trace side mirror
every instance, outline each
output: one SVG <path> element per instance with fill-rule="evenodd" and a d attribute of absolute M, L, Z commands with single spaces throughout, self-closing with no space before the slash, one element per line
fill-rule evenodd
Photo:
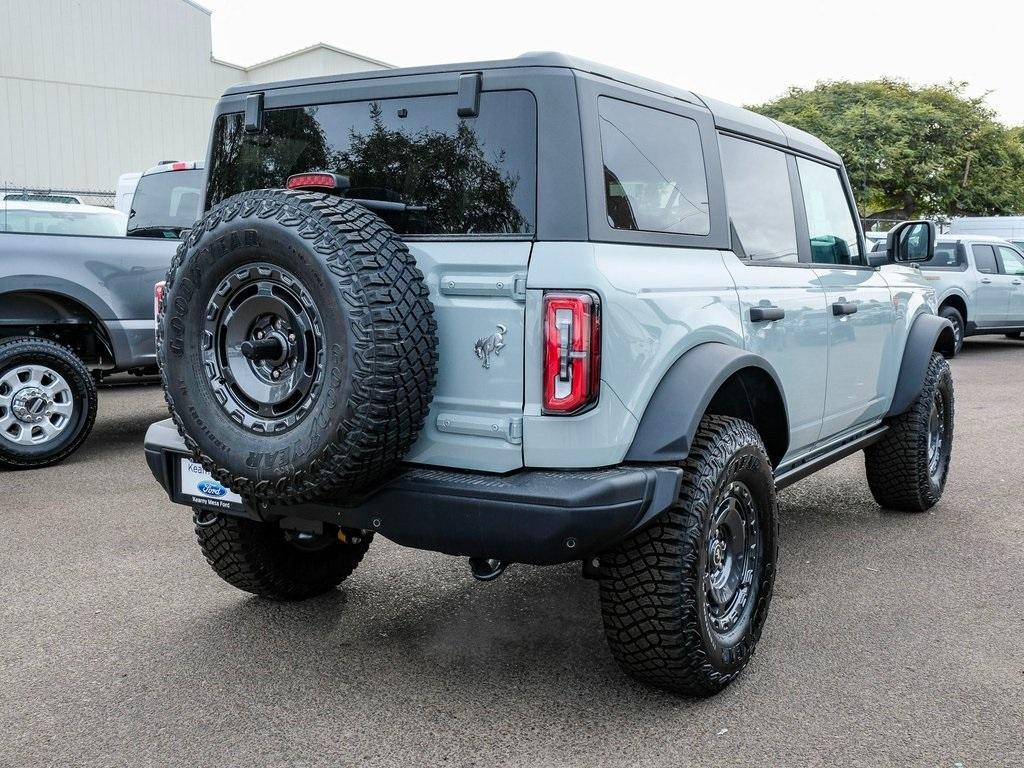
<path fill-rule="evenodd" d="M 886 243 L 886 253 L 889 260 L 895 262 L 922 262 L 929 261 L 934 255 L 936 231 L 935 225 L 928 221 L 921 220 L 904 222 L 888 232 Z"/>

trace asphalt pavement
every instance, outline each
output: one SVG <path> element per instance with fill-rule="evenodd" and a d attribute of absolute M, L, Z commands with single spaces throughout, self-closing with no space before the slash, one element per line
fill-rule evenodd
<path fill-rule="evenodd" d="M 493 584 L 474 582 L 464 560 L 399 547 L 379 538 L 351 580 L 327 596 L 296 604 L 274 604 L 235 590 L 215 577 L 196 547 L 188 509 L 171 504 L 147 471 L 141 447 L 146 426 L 166 415 L 159 386 L 105 387 L 95 432 L 80 453 L 54 469 L 0 475 L 0 766 L 588 766 L 1024 766 L 1024 343 L 993 339 L 971 340 L 953 362 L 957 413 L 952 473 L 942 503 L 927 514 L 909 515 L 881 511 L 867 489 L 861 455 L 854 456 L 782 492 L 780 568 L 771 613 L 755 658 L 740 680 L 716 698 L 696 702 L 646 688 L 619 673 L 604 643 L 595 583 L 581 579 L 578 565 L 544 568 L 515 565 Z"/>

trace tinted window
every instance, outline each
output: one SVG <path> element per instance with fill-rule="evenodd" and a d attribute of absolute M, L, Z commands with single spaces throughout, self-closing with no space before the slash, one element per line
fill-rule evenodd
<path fill-rule="evenodd" d="M 79 206 L 68 205 L 57 211 L 32 209 L 11 206 L 0 210 L 0 231 L 16 233 L 74 235 L 111 236 L 123 236 L 125 232 L 125 215 L 117 211 L 82 212 Z"/>
<path fill-rule="evenodd" d="M 482 93 L 478 118 L 458 118 L 456 94 L 322 105 L 266 111 L 263 134 L 245 135 L 240 113 L 220 117 L 215 125 L 207 193 L 207 206 L 244 190 L 284 186 L 289 175 L 312 171 L 329 171 L 349 177 L 348 197 L 397 203 L 406 207 L 388 213 L 376 209 L 399 233 L 435 235 L 533 233 L 536 189 L 536 102 L 526 90 Z"/>
<path fill-rule="evenodd" d="M 1020 275 L 1024 274 L 1024 258 L 1014 250 L 1001 245 L 998 249 L 1004 272 L 1010 275 Z"/>
<path fill-rule="evenodd" d="M 760 145 L 722 135 L 720 142 L 723 171 L 729 214 L 745 253 L 751 260 L 784 263 L 799 261 L 791 191 L 786 157 L 782 152 Z"/>
<path fill-rule="evenodd" d="M 203 170 L 181 170 L 158 172 L 144 175 L 140 178 L 132 199 L 127 231 L 127 235 L 163 238 L 177 238 L 183 229 L 190 228 L 201 214 Z"/>
<path fill-rule="evenodd" d="M 956 243 L 936 242 L 933 259 L 920 263 L 920 268 L 926 269 L 959 268 L 963 263 Z"/>
<path fill-rule="evenodd" d="M 975 264 L 978 271 L 988 274 L 994 274 L 998 272 L 994 252 L 992 246 L 986 245 L 976 244 L 972 246 L 972 252 L 975 260 Z"/>
<path fill-rule="evenodd" d="M 840 175 L 837 169 L 803 158 L 797 160 L 803 194 L 810 239 L 812 261 L 816 263 L 842 265 L 862 263 L 859 250 L 856 226 Z"/>
<path fill-rule="evenodd" d="M 609 98 L 600 98 L 599 110 L 607 218 L 612 228 L 707 236 L 710 230 L 707 184 L 698 124 L 691 119 Z"/>

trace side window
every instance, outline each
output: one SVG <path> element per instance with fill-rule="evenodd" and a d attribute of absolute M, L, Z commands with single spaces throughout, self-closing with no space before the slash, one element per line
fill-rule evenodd
<path fill-rule="evenodd" d="M 1009 275 L 1024 275 L 1024 258 L 1019 253 L 1012 249 L 1001 245 L 998 249 L 1004 272 Z"/>
<path fill-rule="evenodd" d="M 920 264 L 921 269 L 936 268 L 955 268 L 962 265 L 959 249 L 956 243 L 940 242 L 935 245 L 934 255 L 932 259 Z"/>
<path fill-rule="evenodd" d="M 972 250 L 976 267 L 978 271 L 986 274 L 996 274 L 998 271 L 994 251 L 991 245 L 983 244 L 974 244 Z"/>
<path fill-rule="evenodd" d="M 753 262 L 796 263 L 799 259 L 792 196 L 785 153 L 765 146 L 727 136 L 720 136 L 719 141 L 729 214 L 745 253 Z"/>
<path fill-rule="evenodd" d="M 707 183 L 698 124 L 688 118 L 602 96 L 598 101 L 607 216 L 610 227 L 618 229 L 707 236 L 710 231 Z"/>
<path fill-rule="evenodd" d="M 803 158 L 797 160 L 809 232 L 812 261 L 816 263 L 838 265 L 863 264 L 857 238 L 857 229 L 839 172 L 834 168 Z"/>

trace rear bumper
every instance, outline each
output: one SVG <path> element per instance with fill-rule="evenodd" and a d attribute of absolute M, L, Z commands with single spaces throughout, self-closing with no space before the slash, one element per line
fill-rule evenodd
<path fill-rule="evenodd" d="M 647 523 L 676 500 L 683 471 L 670 467 L 625 466 L 585 471 L 521 470 L 504 476 L 407 465 L 389 480 L 359 499 L 333 499 L 284 507 L 258 508 L 250 505 L 227 512 L 259 520 L 274 520 L 286 517 L 374 531 L 402 545 L 450 554 L 543 565 L 579 560 L 604 550 Z M 177 459 L 188 453 L 170 420 L 151 425 L 146 437 L 146 458 L 152 473 L 174 500 Z"/>

